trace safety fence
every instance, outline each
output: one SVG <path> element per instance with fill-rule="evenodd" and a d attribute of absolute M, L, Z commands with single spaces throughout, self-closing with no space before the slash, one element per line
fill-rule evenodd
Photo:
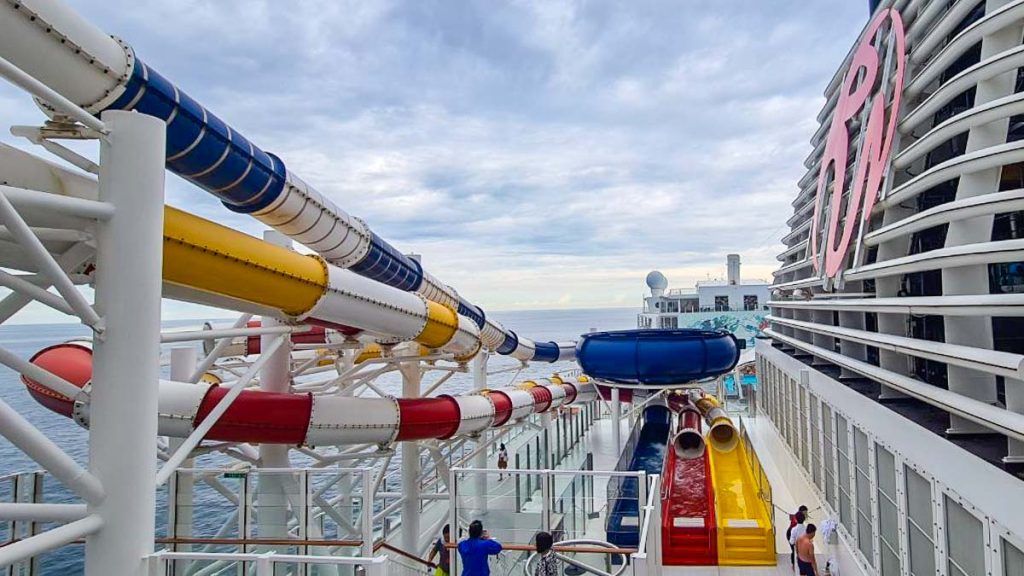
<path fill-rule="evenodd" d="M 551 469 L 568 464 L 567 460 L 571 458 L 582 440 L 599 416 L 599 405 L 594 401 L 578 406 L 570 407 L 557 414 L 549 428 L 536 432 L 534 436 L 520 441 L 510 459 L 510 464 L 516 469 Z M 515 480 L 517 499 L 517 508 L 522 508 L 540 488 L 539 478 L 531 476 L 516 476 Z M 584 470 L 585 462 L 572 467 Z M 523 433 L 529 432 L 529 428 L 523 427 Z M 589 457 L 581 454 L 581 458 Z"/>
<path fill-rule="evenodd" d="M 641 472 L 578 470 L 469 469 L 457 468 L 452 470 L 449 482 L 452 492 L 448 522 L 459 530 L 455 534 L 465 534 L 469 523 L 479 518 L 492 537 L 503 543 L 505 551 L 493 561 L 492 572 L 495 576 L 505 576 L 521 568 L 532 550 L 532 543 L 538 531 L 551 532 L 557 542 L 582 540 L 602 542 L 606 540 L 605 527 L 609 511 L 615 507 L 615 502 L 608 502 L 606 488 L 609 482 L 620 477 L 631 477 L 643 487 L 638 498 L 634 495 L 634 507 L 642 510 L 648 501 L 647 476 Z M 607 573 L 612 566 L 611 554 L 632 554 L 636 548 L 611 553 L 604 548 L 579 552 L 585 563 Z M 526 475 L 532 477 L 529 484 L 539 488 L 522 506 L 515 493 L 516 484 L 525 485 L 523 479 Z M 643 524 L 641 520 L 632 528 L 638 535 Z"/>
<path fill-rule="evenodd" d="M 385 556 L 369 557 L 320 556 L 308 555 L 282 554 L 271 551 L 260 553 L 204 553 L 159 551 L 145 558 L 146 576 L 175 576 L 179 574 L 214 575 L 223 574 L 265 576 L 341 576 L 360 573 L 364 576 L 389 576 L 389 563 Z"/>
<path fill-rule="evenodd" d="M 754 480 L 757 490 L 758 495 L 766 509 L 768 518 L 772 518 L 774 512 L 773 493 L 771 485 L 752 444 L 742 416 L 737 416 L 742 441 L 744 445 L 748 467 Z"/>
<path fill-rule="evenodd" d="M 650 483 L 647 489 L 647 498 L 641 509 L 640 539 L 637 551 L 631 555 L 631 561 L 630 565 L 634 576 L 660 576 L 662 572 L 662 537 L 661 533 L 662 519 L 662 508 L 660 496 L 660 475 L 653 475 L 648 478 Z"/>
<path fill-rule="evenodd" d="M 207 469 L 179 469 L 171 479 L 169 498 L 167 538 L 158 538 L 158 543 L 166 545 L 170 551 L 202 554 L 221 553 L 265 553 L 304 555 L 334 554 L 341 550 L 350 555 L 372 556 L 375 527 L 381 520 L 373 515 L 373 474 L 370 468 L 298 469 L 263 469 L 251 468 L 239 470 Z M 183 563 L 188 561 L 182 557 L 178 561 Z"/>

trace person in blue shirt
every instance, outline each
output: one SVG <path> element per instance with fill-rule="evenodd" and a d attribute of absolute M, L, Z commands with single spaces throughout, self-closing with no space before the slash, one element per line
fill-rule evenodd
<path fill-rule="evenodd" d="M 488 556 L 496 555 L 502 551 L 501 543 L 491 539 L 485 530 L 480 520 L 473 520 L 469 526 L 469 538 L 459 543 L 458 549 L 462 562 L 462 576 L 490 576 Z"/>

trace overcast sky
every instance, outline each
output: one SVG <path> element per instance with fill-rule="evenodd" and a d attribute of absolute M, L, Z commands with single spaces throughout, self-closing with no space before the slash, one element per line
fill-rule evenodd
<path fill-rule="evenodd" d="M 323 2 L 74 0 L 70 3 L 95 24 L 130 43 L 143 59 L 259 145 L 281 157 L 292 170 L 402 250 L 422 254 L 426 268 L 489 310 L 639 306 L 647 271 L 660 268 L 677 289 L 723 274 L 726 253 L 741 253 L 746 277 L 770 278 L 814 130 L 824 88 L 867 19 L 867 3 L 859 0 L 719 0 L 596 2 L 327 1 Z M 255 220 L 227 212 L 212 196 L 169 174 L 167 202 L 257 235 L 262 228 Z M 38 123 L 41 115 L 25 95 L 5 84 L 0 87 L 0 112 L 5 124 Z M 167 317 L 198 317 L 198 308 L 169 304 Z M 38 321 L 54 317 L 33 310 L 21 319 Z M 4 128 L 0 140 L 21 146 Z"/>

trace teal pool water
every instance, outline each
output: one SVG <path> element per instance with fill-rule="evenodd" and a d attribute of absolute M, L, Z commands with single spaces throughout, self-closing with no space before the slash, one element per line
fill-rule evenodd
<path fill-rule="evenodd" d="M 757 387 L 757 379 L 756 375 L 750 374 L 744 374 L 742 377 L 742 384 L 749 385 L 756 389 Z M 725 377 L 725 384 L 727 392 L 731 394 L 737 393 L 736 392 L 733 375 L 729 375 Z"/>

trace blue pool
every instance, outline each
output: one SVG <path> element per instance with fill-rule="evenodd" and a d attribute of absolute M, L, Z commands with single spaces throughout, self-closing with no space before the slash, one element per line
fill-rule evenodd
<path fill-rule="evenodd" d="M 742 377 L 742 383 L 751 386 L 756 389 L 757 387 L 757 379 L 756 375 L 750 374 L 744 374 Z M 725 383 L 726 389 L 729 394 L 735 394 L 736 391 L 734 383 L 734 379 L 732 375 L 725 376 Z"/>

